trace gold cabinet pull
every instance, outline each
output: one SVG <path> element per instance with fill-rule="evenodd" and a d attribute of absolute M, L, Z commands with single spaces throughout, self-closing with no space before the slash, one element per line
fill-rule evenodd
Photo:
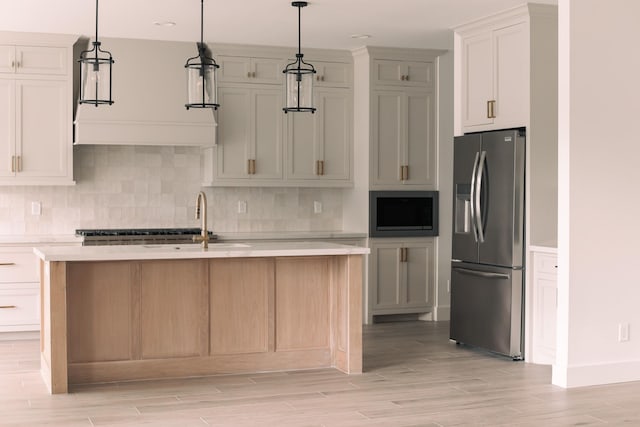
<path fill-rule="evenodd" d="M 250 175 L 252 174 L 252 161 L 253 160 L 249 159 L 247 161 L 247 174 Z"/>
<path fill-rule="evenodd" d="M 407 75 L 405 77 L 405 81 L 409 81 L 411 79 L 409 77 L 411 76 Z"/>
<path fill-rule="evenodd" d="M 495 105 L 496 101 L 494 100 L 491 100 L 487 101 L 487 118 L 496 118 L 495 113 Z"/>
<path fill-rule="evenodd" d="M 11 165 L 11 172 L 14 173 L 16 172 L 16 156 L 12 156 Z"/>
<path fill-rule="evenodd" d="M 324 174 L 324 160 L 320 160 L 320 175 L 323 176 Z"/>
<path fill-rule="evenodd" d="M 247 78 L 251 78 L 251 72 L 249 72 L 251 71 L 247 72 Z"/>
<path fill-rule="evenodd" d="M 7 305 L 5 306 L 0 306 L 0 309 L 14 309 L 18 307 L 14 305 Z"/>
<path fill-rule="evenodd" d="M 404 167 L 404 179 L 406 182 L 409 178 L 409 167 L 410 166 L 406 165 Z"/>
<path fill-rule="evenodd" d="M 316 175 L 320 176 L 321 175 L 321 171 L 320 160 L 316 160 Z"/>
<path fill-rule="evenodd" d="M 400 166 L 399 174 L 399 178 L 402 182 L 404 179 L 404 166 Z"/>
<path fill-rule="evenodd" d="M 325 77 L 324 74 L 321 78 L 321 82 L 322 80 L 324 83 L 325 79 Z"/>
<path fill-rule="evenodd" d="M 255 175 L 256 173 L 256 161 L 255 159 L 251 159 L 250 162 L 250 174 Z"/>
<path fill-rule="evenodd" d="M 400 258 L 400 262 L 405 263 L 408 261 L 408 248 L 403 248 L 400 248 L 400 254 L 399 252 Z"/>
<path fill-rule="evenodd" d="M 17 172 L 21 172 L 22 170 L 22 161 L 21 156 L 17 156 L 17 167 L 16 165 Z"/>
<path fill-rule="evenodd" d="M 0 266 L 12 266 L 17 265 L 13 262 L 0 262 Z"/>

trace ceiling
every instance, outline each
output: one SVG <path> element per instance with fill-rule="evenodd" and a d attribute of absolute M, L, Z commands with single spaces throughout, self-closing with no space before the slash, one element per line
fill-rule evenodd
<path fill-rule="evenodd" d="M 310 0 L 308 7 L 302 9 L 302 47 L 349 49 L 365 45 L 423 48 L 452 48 L 451 27 L 522 4 L 526 0 Z M 205 40 L 210 42 L 288 46 L 297 46 L 297 9 L 291 6 L 290 0 L 204 0 Z M 102 0 L 99 11 L 99 36 L 184 41 L 197 41 L 199 37 L 200 0 Z M 8 31 L 16 31 L 76 34 L 90 36 L 95 34 L 95 1 L 88 0 L 1 0 L 0 5 L 0 29 Z M 174 22 L 175 26 L 160 26 L 153 23 L 167 21 Z M 355 34 L 366 34 L 372 36 L 367 39 L 351 38 Z M 534 0 L 539 3 L 557 4 L 557 0 Z"/>

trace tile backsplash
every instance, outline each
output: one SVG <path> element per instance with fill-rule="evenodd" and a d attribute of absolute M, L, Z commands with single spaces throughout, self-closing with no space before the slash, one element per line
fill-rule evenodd
<path fill-rule="evenodd" d="M 196 194 L 201 190 L 201 163 L 200 148 L 191 147 L 96 146 L 75 146 L 74 151 L 74 170 L 75 186 L 12 186 L 0 187 L 0 235 L 36 234 L 71 234 L 78 228 L 199 227 L 200 222 L 194 219 Z M 235 188 L 204 188 L 208 201 L 209 228 L 218 232 L 279 231 L 330 231 L 342 229 L 342 189 L 281 188 Z M 32 202 L 41 203 L 41 215 L 32 215 Z M 238 201 L 246 201 L 247 213 L 238 213 Z M 322 213 L 315 214 L 313 209 L 314 200 L 322 203 Z"/>

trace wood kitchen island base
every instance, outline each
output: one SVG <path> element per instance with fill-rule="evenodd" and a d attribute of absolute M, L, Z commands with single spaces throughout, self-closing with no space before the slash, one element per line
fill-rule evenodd
<path fill-rule="evenodd" d="M 66 393 L 70 384 L 197 376 L 233 373 L 333 367 L 349 374 L 362 372 L 361 310 L 362 306 L 362 255 L 243 257 L 238 258 L 80 261 L 42 261 L 41 372 L 51 393 Z"/>

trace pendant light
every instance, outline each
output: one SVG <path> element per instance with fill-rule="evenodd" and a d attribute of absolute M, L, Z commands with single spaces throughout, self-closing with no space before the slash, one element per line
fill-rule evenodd
<path fill-rule="evenodd" d="M 313 106 L 313 82 L 316 71 L 312 64 L 304 62 L 301 50 L 301 38 L 300 34 L 301 20 L 301 8 L 309 4 L 305 1 L 295 1 L 290 4 L 298 9 L 298 52 L 296 55 L 296 61 L 288 64 L 283 72 L 285 75 L 285 101 L 286 105 L 283 109 L 284 113 L 293 112 L 309 112 L 314 113 L 316 109 Z"/>
<path fill-rule="evenodd" d="M 100 48 L 101 44 L 98 38 L 98 0 L 96 0 L 96 34 L 92 49 L 81 52 L 79 61 L 80 67 L 80 104 L 92 104 L 96 106 L 103 104 L 111 105 L 115 102 L 112 99 L 112 65 L 114 61 L 110 52 L 104 51 Z"/>
<path fill-rule="evenodd" d="M 185 65 L 187 73 L 187 99 L 186 108 L 210 108 L 217 109 L 219 105 L 217 98 L 217 81 L 216 74 L 219 67 L 215 60 L 207 55 L 207 47 L 203 41 L 203 0 L 201 0 L 201 38 L 199 44 L 197 42 L 198 56 L 192 57 L 188 59 Z"/>

